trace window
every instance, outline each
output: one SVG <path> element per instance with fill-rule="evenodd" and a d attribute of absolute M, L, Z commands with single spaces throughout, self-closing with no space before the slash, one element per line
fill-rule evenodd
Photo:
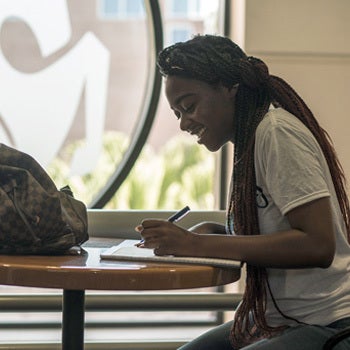
<path fill-rule="evenodd" d="M 188 6 L 188 1 L 186 0 L 181 0 L 175 1 L 173 0 L 172 3 L 171 10 L 172 8 L 172 13 L 175 15 L 183 15 L 187 14 Z"/>
<path fill-rule="evenodd" d="M 119 1 L 117 0 L 103 0 L 102 3 L 102 11 L 106 16 L 110 15 L 109 16 L 115 15 L 114 16 L 118 13 L 119 7 Z"/>
<path fill-rule="evenodd" d="M 0 9 L 5 19 L 16 17 L 20 20 L 3 22 L 1 36 L 2 85 L 0 91 L 6 104 L 1 110 L 3 142 L 23 150 L 34 156 L 49 172 L 59 187 L 69 184 L 77 197 L 89 205 L 113 175 L 117 166 L 122 163 L 131 143 L 132 134 L 137 125 L 142 108 L 144 92 L 147 86 L 149 68 L 148 55 L 149 49 L 147 23 L 145 19 L 134 21 L 135 17 L 145 13 L 142 0 L 96 0 L 95 4 L 81 0 L 58 0 L 39 11 L 33 6 L 25 16 L 17 17 L 15 5 L 12 12 L 10 6 Z M 105 208 L 114 209 L 176 209 L 186 201 L 195 209 L 214 209 L 217 202 L 215 195 L 215 156 L 196 144 L 191 137 L 181 134 L 176 120 L 169 109 L 162 93 L 157 115 L 145 148 L 125 182 Z M 170 8 L 176 13 L 196 13 L 195 19 L 187 17 L 180 20 L 162 16 L 166 44 L 186 40 L 196 33 L 218 33 L 217 22 L 211 19 L 218 14 L 219 1 L 210 1 L 210 11 L 204 11 L 203 1 L 180 1 L 164 0 L 159 2 L 162 14 Z M 180 159 L 175 170 L 165 161 L 184 152 L 193 155 L 190 159 Z M 188 180 L 191 172 L 196 172 L 201 186 L 195 189 Z M 122 21 L 105 21 L 113 17 L 126 19 Z M 166 171 L 153 172 L 160 167 Z M 28 129 L 35 130 L 30 134 L 26 133 Z M 103 12 L 103 17 L 95 16 Z"/>
<path fill-rule="evenodd" d="M 144 8 L 142 0 L 99 0 L 99 17 L 107 19 L 131 19 L 144 18 L 145 14 Z"/>
<path fill-rule="evenodd" d="M 199 16 L 201 12 L 201 8 L 206 5 L 205 4 L 206 0 L 167 0 L 168 2 L 168 10 L 169 16 L 178 17 L 182 17 Z"/>
<path fill-rule="evenodd" d="M 17 13 L 17 5 L 0 1 L 0 11 L 2 15 L 0 65 L 1 70 L 0 91 L 2 99 L 0 131 L 3 142 L 33 155 L 50 173 L 58 187 L 69 184 L 77 198 L 89 204 L 97 193 L 105 187 L 118 165 L 124 161 L 142 106 L 144 94 L 148 83 L 149 54 L 148 30 L 143 2 L 139 0 L 58 0 L 40 8 L 28 5 L 25 12 Z M 193 137 L 179 133 L 178 122 L 170 110 L 162 92 L 156 117 L 150 135 L 139 159 L 124 183 L 105 207 L 107 209 L 161 209 L 176 210 L 187 204 L 193 209 L 217 209 L 219 200 L 215 197 L 216 157 L 194 142 Z M 186 40 L 196 33 L 220 33 L 217 22 L 220 0 L 200 1 L 160 0 L 166 43 Z M 215 314 L 210 312 L 201 317 L 190 312 L 186 316 L 188 320 L 200 323 L 204 320 L 213 321 Z M 14 288 L 2 287 L 5 292 L 24 292 L 26 288 Z M 24 316 L 11 314 L 19 323 Z M 36 315 L 27 315 L 29 325 Z M 36 0 L 26 0 L 26 4 L 32 2 Z M 139 316 L 136 320 L 143 319 L 144 315 Z M 157 315 L 158 320 L 165 316 Z M 190 181 L 195 176 L 196 182 Z"/>
<path fill-rule="evenodd" d="M 183 28 L 178 28 L 180 29 L 173 29 L 171 35 L 171 41 L 174 43 L 179 42 L 183 42 L 189 39 L 191 31 L 187 29 Z"/>

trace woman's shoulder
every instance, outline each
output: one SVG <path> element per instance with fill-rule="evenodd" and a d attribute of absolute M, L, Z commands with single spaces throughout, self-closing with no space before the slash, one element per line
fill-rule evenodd
<path fill-rule="evenodd" d="M 256 138 L 263 137 L 270 133 L 282 132 L 283 133 L 287 131 L 294 133 L 301 134 L 310 134 L 309 129 L 295 116 L 282 108 L 271 108 L 266 114 L 258 126 L 256 132 Z"/>
<path fill-rule="evenodd" d="M 291 124 L 297 124 L 301 123 L 302 124 L 295 116 L 284 109 L 279 107 L 277 108 L 270 108 L 267 113 L 266 113 L 259 126 L 269 126 L 267 125 L 276 126 L 283 126 Z"/>

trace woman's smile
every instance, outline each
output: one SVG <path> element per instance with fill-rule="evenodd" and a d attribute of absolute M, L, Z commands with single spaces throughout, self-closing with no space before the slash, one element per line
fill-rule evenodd
<path fill-rule="evenodd" d="M 166 79 L 166 95 L 171 108 L 180 121 L 180 128 L 185 131 L 193 135 L 197 136 L 197 142 L 204 145 L 210 151 L 214 152 L 221 148 L 225 143 L 233 140 L 234 128 L 234 109 L 236 88 L 229 89 L 220 85 L 211 85 L 201 81 L 175 76 L 168 76 Z"/>
<path fill-rule="evenodd" d="M 203 126 L 201 126 L 193 129 L 189 129 L 186 131 L 192 135 L 197 136 L 197 141 L 198 143 L 202 143 L 201 140 L 203 136 L 207 130 L 207 128 Z"/>

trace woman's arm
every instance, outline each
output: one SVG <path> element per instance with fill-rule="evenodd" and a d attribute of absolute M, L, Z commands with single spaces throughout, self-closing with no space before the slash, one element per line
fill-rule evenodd
<path fill-rule="evenodd" d="M 208 221 L 204 221 L 195 225 L 190 228 L 189 227 L 189 231 L 200 234 L 226 234 L 226 231 L 225 226 L 219 223 L 215 222 Z"/>
<path fill-rule="evenodd" d="M 220 239 L 217 243 L 217 249 L 221 250 L 223 257 L 232 258 L 247 262 L 253 265 L 279 268 L 328 267 L 332 262 L 335 250 L 335 237 L 332 220 L 330 206 L 330 202 L 328 198 L 323 198 L 296 208 L 288 213 L 287 216 L 291 226 L 290 230 L 265 235 L 251 236 L 242 236 L 232 237 L 232 241 L 225 241 L 223 237 L 205 240 L 198 236 L 196 245 L 199 249 L 207 252 L 214 241 Z"/>
<path fill-rule="evenodd" d="M 297 268 L 316 267 L 327 268 L 332 262 L 335 251 L 335 239 L 329 197 L 313 201 L 290 211 L 287 216 L 291 226 L 290 230 L 268 234 L 247 236 L 214 235 L 210 234 L 204 235 L 193 233 L 168 222 L 159 220 L 143 220 L 141 234 L 145 240 L 144 247 L 155 248 L 155 253 L 161 255 L 172 254 L 180 256 L 197 256 L 227 258 L 246 262 L 252 265 L 276 268 Z"/>

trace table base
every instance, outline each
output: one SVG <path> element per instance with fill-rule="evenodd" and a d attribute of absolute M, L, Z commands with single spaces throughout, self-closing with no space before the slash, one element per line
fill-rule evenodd
<path fill-rule="evenodd" d="M 84 326 L 85 292 L 84 290 L 63 290 L 62 319 L 62 350 L 84 350 Z"/>

